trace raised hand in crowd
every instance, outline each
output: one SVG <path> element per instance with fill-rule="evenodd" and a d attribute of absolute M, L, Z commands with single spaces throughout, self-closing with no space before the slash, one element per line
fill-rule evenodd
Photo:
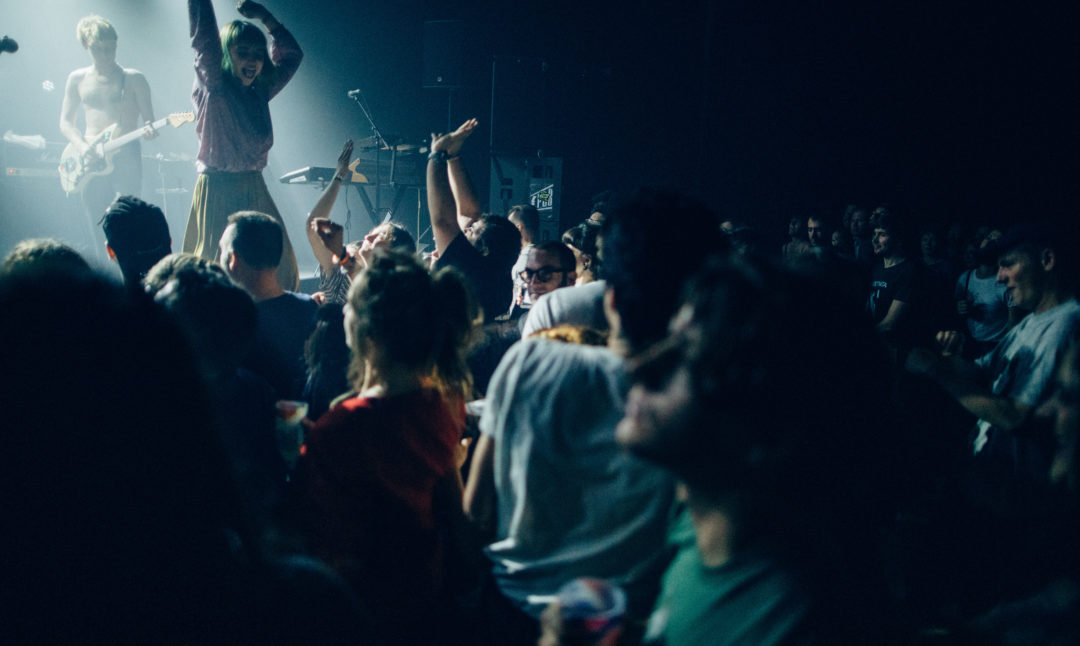
<path fill-rule="evenodd" d="M 470 136 L 478 125 L 477 119 L 471 118 L 449 134 L 431 134 L 431 156 L 440 157 L 447 163 L 448 182 L 457 208 L 457 224 L 462 231 L 466 231 L 482 213 L 483 209 L 472 185 L 471 180 L 460 158 L 460 152 L 466 139 Z"/>
<path fill-rule="evenodd" d="M 351 139 L 346 141 L 338 158 L 333 180 L 329 182 L 309 214 L 307 220 L 307 233 L 312 250 L 325 276 L 336 270 L 334 255 L 340 260 L 346 256 L 343 226 L 330 221 L 329 216 L 342 184 L 349 175 L 349 167 L 354 145 Z"/>
<path fill-rule="evenodd" d="M 472 117 L 451 133 L 443 134 L 432 133 L 431 138 L 431 150 L 436 153 L 443 152 L 452 157 L 459 155 L 464 142 L 472 133 L 478 125 L 478 120 Z"/>

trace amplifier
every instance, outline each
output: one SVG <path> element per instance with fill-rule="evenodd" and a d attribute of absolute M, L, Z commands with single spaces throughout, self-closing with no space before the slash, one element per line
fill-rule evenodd
<path fill-rule="evenodd" d="M 59 178 L 59 173 L 57 168 L 33 168 L 11 167 L 6 167 L 4 170 L 4 177 L 35 178 Z"/>

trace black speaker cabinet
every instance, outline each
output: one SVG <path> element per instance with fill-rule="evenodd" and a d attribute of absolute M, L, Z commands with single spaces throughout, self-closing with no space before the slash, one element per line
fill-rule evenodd
<path fill-rule="evenodd" d="M 549 122 L 548 99 L 548 65 L 544 59 L 506 56 L 497 56 L 493 58 L 492 79 L 491 149 L 498 154 L 534 154 L 548 147 Z"/>

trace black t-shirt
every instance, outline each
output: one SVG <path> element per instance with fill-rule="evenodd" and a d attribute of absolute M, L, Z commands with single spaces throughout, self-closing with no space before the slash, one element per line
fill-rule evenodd
<path fill-rule="evenodd" d="M 485 322 L 491 322 L 495 317 L 507 313 L 513 299 L 513 286 L 510 274 L 511 266 L 501 266 L 479 252 L 471 245 L 463 233 L 459 233 L 441 254 L 436 264 L 437 268 L 451 266 L 461 272 L 469 283 L 479 304 L 483 308 Z"/>
<path fill-rule="evenodd" d="M 304 358 L 304 345 L 315 328 L 318 305 L 308 295 L 287 292 L 281 296 L 256 303 L 258 315 L 254 347 L 246 364 L 254 372 L 266 379 L 274 388 L 279 399 L 300 399 L 306 379 L 306 364 Z"/>
<path fill-rule="evenodd" d="M 873 270 L 871 280 L 871 287 L 867 307 L 875 323 L 879 323 L 887 314 L 891 305 L 894 300 L 913 305 L 915 299 L 916 279 L 916 267 L 914 262 L 907 260 L 887 268 L 881 263 L 876 265 Z"/>
<path fill-rule="evenodd" d="M 916 261 L 908 259 L 887 269 L 881 262 L 874 267 L 871 278 L 871 286 L 867 304 L 867 308 L 876 324 L 885 318 L 894 300 L 907 304 L 903 319 L 890 336 L 892 341 L 906 347 L 927 344 L 932 337 L 927 301 L 926 282 L 921 265 Z"/>

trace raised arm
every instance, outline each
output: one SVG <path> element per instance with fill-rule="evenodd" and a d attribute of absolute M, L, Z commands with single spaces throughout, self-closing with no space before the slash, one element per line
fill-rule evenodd
<path fill-rule="evenodd" d="M 242 16 L 251 20 L 259 20 L 270 34 L 271 38 L 270 58 L 274 65 L 276 74 L 273 82 L 269 88 L 269 97 L 272 98 L 282 90 L 296 72 L 303 58 L 303 53 L 298 43 L 293 36 L 271 13 L 263 4 L 249 0 L 239 0 L 237 10 Z"/>
<path fill-rule="evenodd" d="M 427 172 L 427 190 L 432 229 L 437 254 L 441 254 L 454 238 L 465 229 L 469 222 L 480 215 L 480 209 L 466 171 L 458 159 L 462 145 L 478 124 L 477 119 L 468 120 L 450 134 L 431 134 L 431 151 Z"/>
<path fill-rule="evenodd" d="M 436 254 L 441 255 L 456 236 L 462 233 L 457 221 L 455 204 L 449 183 L 445 161 L 435 154 L 441 149 L 435 147 L 449 135 L 437 135 L 432 132 L 432 154 L 429 158 L 426 171 L 426 188 L 430 221 Z"/>
<path fill-rule="evenodd" d="M 223 56 L 218 28 L 213 6 L 210 0 L 188 0 L 190 37 L 195 54 L 195 60 L 194 64 L 197 77 L 202 85 L 207 86 L 211 85 L 222 78 L 221 65 Z"/>
<path fill-rule="evenodd" d="M 464 142 L 472 133 L 479 123 L 474 117 L 467 121 L 454 132 L 449 135 L 450 139 L 447 141 L 446 152 L 449 156 L 447 163 L 450 185 L 457 207 L 458 226 L 463 229 L 473 220 L 481 215 L 482 209 L 471 180 L 460 156 L 460 151 Z"/>
<path fill-rule="evenodd" d="M 337 270 L 332 257 L 335 253 L 343 258 L 344 240 L 333 240 L 333 225 L 329 218 L 342 184 L 350 171 L 348 167 L 353 150 L 353 140 L 347 140 L 339 156 L 333 180 L 328 183 L 307 217 L 306 232 L 310 246 L 325 275 Z"/>

